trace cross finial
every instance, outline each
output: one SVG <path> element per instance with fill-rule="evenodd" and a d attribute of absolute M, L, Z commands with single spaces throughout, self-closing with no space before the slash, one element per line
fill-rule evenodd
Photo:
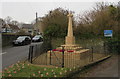
<path fill-rule="evenodd" d="M 69 14 L 66 16 L 70 17 L 73 17 L 73 15 L 70 11 Z"/>

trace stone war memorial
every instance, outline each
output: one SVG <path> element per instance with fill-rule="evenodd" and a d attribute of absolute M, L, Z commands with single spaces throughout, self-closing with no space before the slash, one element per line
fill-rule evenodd
<path fill-rule="evenodd" d="M 53 51 L 48 51 L 47 54 L 47 65 L 52 65 L 60 67 L 72 68 L 73 67 L 81 67 L 91 63 L 92 59 L 91 59 L 93 55 L 92 52 L 91 54 L 89 49 L 87 49 L 83 48 L 77 44 L 75 42 L 75 36 L 73 34 L 72 19 L 73 15 L 74 14 L 70 13 L 67 15 L 69 20 L 68 23 L 68 32 L 66 37 L 65 38 L 65 44 L 60 46 L 61 47 L 56 47 L 58 48 L 51 50 Z"/>

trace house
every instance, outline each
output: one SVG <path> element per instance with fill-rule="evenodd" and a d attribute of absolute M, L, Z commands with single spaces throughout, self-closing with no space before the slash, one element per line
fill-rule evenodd
<path fill-rule="evenodd" d="M 9 24 L 8 24 L 10 28 L 12 33 L 16 33 L 20 31 L 20 29 L 17 25 Z"/>
<path fill-rule="evenodd" d="M 34 30 L 36 30 L 37 34 L 41 34 L 42 36 L 43 32 L 43 28 L 42 21 L 40 21 L 40 17 L 38 22 L 33 24 Z"/>
<path fill-rule="evenodd" d="M 3 33 L 16 33 L 20 31 L 19 27 L 16 25 L 11 24 L 7 24 L 4 20 L 0 18 L 0 32 Z"/>
<path fill-rule="evenodd" d="M 2 32 L 2 28 L 5 23 L 3 19 L 0 18 L 0 34 Z"/>
<path fill-rule="evenodd" d="M 2 33 L 11 33 L 12 32 L 12 28 L 11 30 L 8 24 L 4 24 L 2 27 Z"/>
<path fill-rule="evenodd" d="M 23 30 L 27 33 L 33 35 L 34 31 L 33 26 L 32 24 L 23 24 L 22 26 L 22 30 Z"/>
<path fill-rule="evenodd" d="M 4 24 L 2 27 L 2 33 L 16 33 L 20 31 L 19 27 L 17 25 L 9 24 Z"/>

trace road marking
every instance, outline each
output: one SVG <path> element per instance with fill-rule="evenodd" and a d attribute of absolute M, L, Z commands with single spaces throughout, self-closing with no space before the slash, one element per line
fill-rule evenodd
<path fill-rule="evenodd" d="M 4 53 L 0 53 L 0 55 L 8 53 L 6 52 L 2 52 Z"/>
<path fill-rule="evenodd" d="M 31 45 L 38 45 L 44 43 L 42 42 L 35 42 L 33 43 L 29 44 Z"/>

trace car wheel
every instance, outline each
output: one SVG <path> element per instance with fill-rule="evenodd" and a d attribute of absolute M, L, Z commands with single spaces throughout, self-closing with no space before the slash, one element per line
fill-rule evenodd
<path fill-rule="evenodd" d="M 44 40 L 42 39 L 39 41 L 42 42 Z"/>
<path fill-rule="evenodd" d="M 12 46 L 15 46 L 15 44 L 12 44 Z"/>
<path fill-rule="evenodd" d="M 25 42 L 23 42 L 22 45 L 25 45 Z"/>

